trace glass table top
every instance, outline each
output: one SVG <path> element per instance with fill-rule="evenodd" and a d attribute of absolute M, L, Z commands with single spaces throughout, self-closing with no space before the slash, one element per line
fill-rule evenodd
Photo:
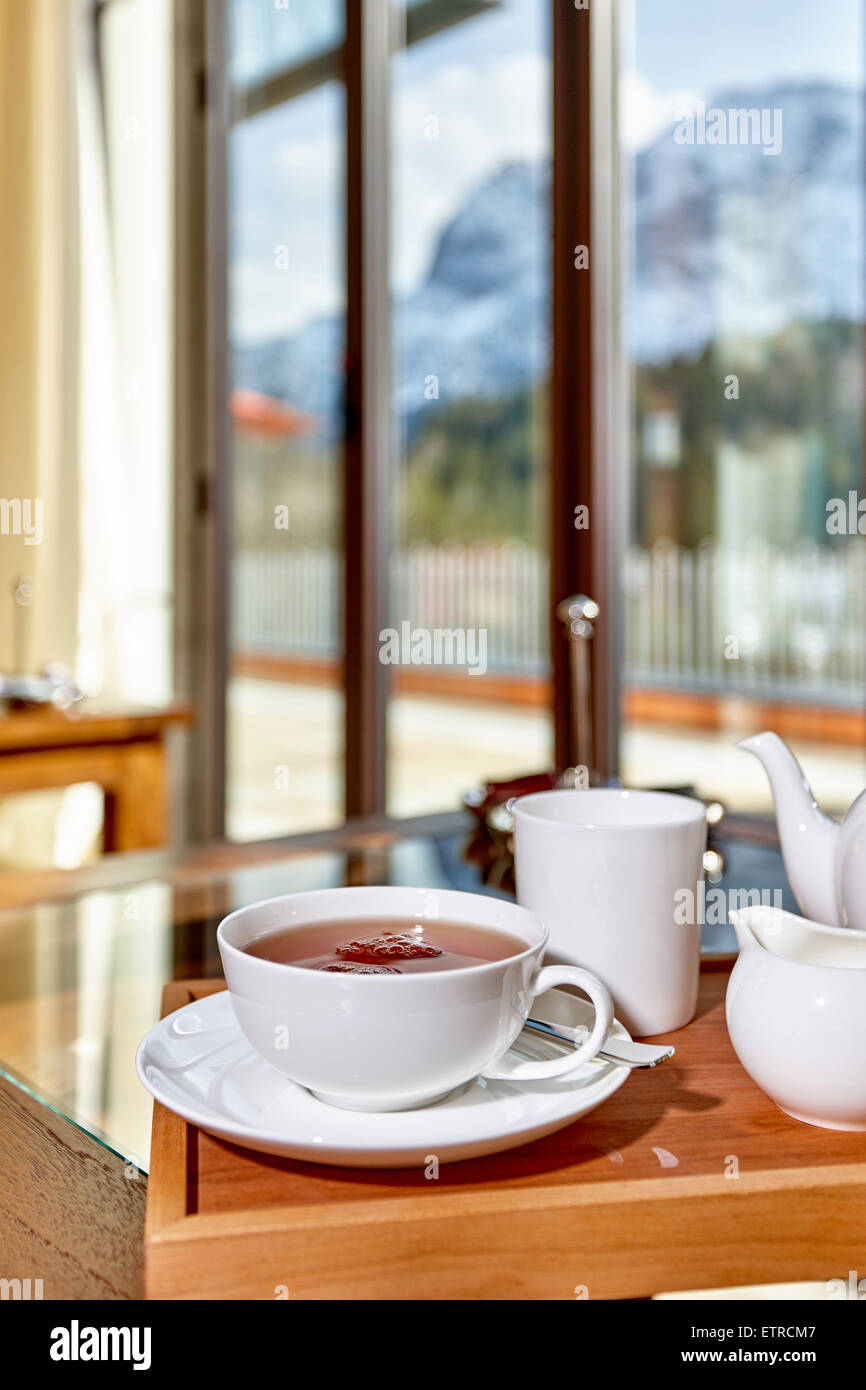
<path fill-rule="evenodd" d="M 152 1102 L 135 1075 L 134 1058 L 138 1043 L 159 1016 L 162 987 L 171 980 L 222 976 L 215 931 L 221 918 L 236 907 L 283 893 L 347 884 L 384 883 L 495 892 L 482 884 L 478 870 L 464 859 L 465 837 L 451 829 L 441 834 L 411 835 L 369 850 L 302 852 L 251 867 L 216 871 L 187 882 L 158 877 L 87 892 L 72 900 L 8 909 L 0 913 L 0 1072 L 137 1167 L 147 1171 Z M 726 865 L 720 889 L 745 885 L 783 892 L 782 906 L 796 911 L 778 851 L 753 842 L 720 840 Z M 714 952 L 736 949 L 732 929 L 724 922 L 703 927 L 703 949 Z"/>

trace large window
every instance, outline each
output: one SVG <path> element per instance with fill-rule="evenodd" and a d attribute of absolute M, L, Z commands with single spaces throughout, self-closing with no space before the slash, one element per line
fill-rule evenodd
<path fill-rule="evenodd" d="M 454 808 L 473 782 L 550 768 L 568 760 L 564 646 L 550 650 L 551 605 L 579 587 L 600 601 L 593 704 L 597 761 L 609 775 L 617 701 L 620 707 L 619 774 L 629 784 L 685 785 L 744 809 L 768 806 L 760 770 L 730 748 L 736 736 L 772 725 L 794 742 L 829 807 L 843 808 L 862 779 L 866 543 L 858 528 L 862 467 L 864 181 L 862 15 L 854 0 L 814 7 L 805 0 L 738 1 L 698 15 L 691 0 L 625 0 L 589 13 L 547 0 L 295 0 L 288 6 L 231 0 L 230 275 L 233 462 L 229 832 L 242 837 L 333 825 L 349 809 L 403 815 Z M 584 502 L 593 522 L 577 535 L 573 519 Z M 574 257 L 585 241 L 591 270 Z"/>
<path fill-rule="evenodd" d="M 370 658 L 381 663 L 387 710 L 386 810 L 399 815 L 456 808 L 473 783 L 553 764 L 548 638 L 547 491 L 547 383 L 550 355 L 550 236 L 551 62 L 548 0 L 412 0 L 390 6 L 390 112 L 381 149 L 362 156 L 389 163 L 389 199 L 366 213 L 369 235 L 389 240 L 388 278 L 381 293 L 392 385 L 385 451 L 363 465 L 378 470 L 389 516 L 382 519 L 383 623 Z M 345 671 L 344 588 L 348 519 L 344 487 L 348 295 L 372 292 L 347 285 L 346 258 L 360 232 L 348 197 L 345 82 L 356 81 L 342 3 L 300 0 L 284 7 L 257 0 L 232 0 L 229 10 L 230 423 L 232 444 L 227 830 L 243 839 L 324 827 L 343 820 L 346 699 L 362 698 Z"/>
<path fill-rule="evenodd" d="M 864 90 L 862 8 L 855 0 L 768 0 L 697 9 L 690 0 L 640 0 L 622 9 L 621 133 L 627 262 L 624 339 L 631 363 L 633 437 L 629 533 L 622 577 L 626 619 L 622 773 L 632 783 L 691 782 L 741 808 L 765 808 L 769 792 L 758 765 L 730 748 L 735 736 L 772 726 L 792 740 L 827 808 L 843 810 L 862 785 L 866 548 L 855 514 L 863 479 Z"/>

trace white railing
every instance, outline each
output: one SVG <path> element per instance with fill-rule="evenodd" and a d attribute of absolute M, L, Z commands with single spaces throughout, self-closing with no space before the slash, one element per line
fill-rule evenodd
<path fill-rule="evenodd" d="M 334 655 L 338 650 L 342 603 L 342 559 L 333 549 L 321 547 L 298 550 L 249 550 L 236 555 L 232 568 L 232 642 L 234 650 L 279 655 Z"/>
<path fill-rule="evenodd" d="M 390 573 L 391 623 L 395 626 L 408 619 L 413 628 L 484 628 L 487 632 L 488 668 L 532 674 L 546 670 L 548 562 L 539 552 L 521 544 L 414 546 L 394 556 Z M 232 640 L 235 650 L 283 655 L 334 655 L 338 650 L 341 625 L 342 560 L 331 549 L 314 549 L 295 551 L 251 551 L 239 554 L 234 563 Z"/>
<path fill-rule="evenodd" d="M 827 704 L 863 704 L 866 689 L 866 543 L 855 538 L 832 550 L 805 541 L 788 550 L 756 549 L 740 552 L 709 541 L 690 551 L 670 544 L 628 551 L 622 568 L 622 600 L 625 605 L 625 684 L 798 699 Z M 512 544 L 414 546 L 394 556 L 390 578 L 392 625 L 408 619 L 414 628 L 486 628 L 488 670 L 540 675 L 548 669 L 548 568 L 546 556 L 527 546 Z M 233 645 L 236 650 L 290 656 L 334 655 L 340 647 L 342 562 L 333 550 L 247 551 L 236 557 L 233 569 Z"/>
<path fill-rule="evenodd" d="M 691 551 L 671 545 L 657 545 L 650 551 L 632 550 L 626 557 L 623 580 L 626 615 L 626 681 L 632 685 L 715 691 L 821 703 L 863 705 L 866 698 L 866 544 L 854 538 L 833 550 L 802 541 L 788 550 L 751 547 L 745 552 L 708 542 Z"/>

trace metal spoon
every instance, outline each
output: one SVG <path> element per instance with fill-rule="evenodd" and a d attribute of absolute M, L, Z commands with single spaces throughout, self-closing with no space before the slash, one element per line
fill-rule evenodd
<path fill-rule="evenodd" d="M 633 1068 L 652 1068 L 664 1062 L 675 1054 L 675 1048 L 671 1046 L 655 1046 L 617 1038 L 608 1038 L 604 1048 L 595 1053 L 595 1059 Z M 554 1025 L 538 1019 L 528 1018 L 525 1027 L 576 1047 L 589 1034 L 585 1028 L 571 1028 L 564 1025 Z"/>

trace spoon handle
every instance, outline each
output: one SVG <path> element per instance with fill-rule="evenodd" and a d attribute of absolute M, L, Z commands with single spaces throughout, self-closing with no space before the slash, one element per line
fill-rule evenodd
<path fill-rule="evenodd" d="M 609 1037 L 604 1046 L 595 1056 L 599 1059 L 634 1068 L 652 1068 L 667 1060 L 675 1054 L 675 1048 L 671 1046 L 656 1046 L 633 1042 L 629 1040 Z M 583 1030 L 559 1027 L 537 1019 L 528 1018 L 525 1025 L 529 1029 L 570 1044 L 574 1046 L 578 1040 L 577 1035 Z"/>

